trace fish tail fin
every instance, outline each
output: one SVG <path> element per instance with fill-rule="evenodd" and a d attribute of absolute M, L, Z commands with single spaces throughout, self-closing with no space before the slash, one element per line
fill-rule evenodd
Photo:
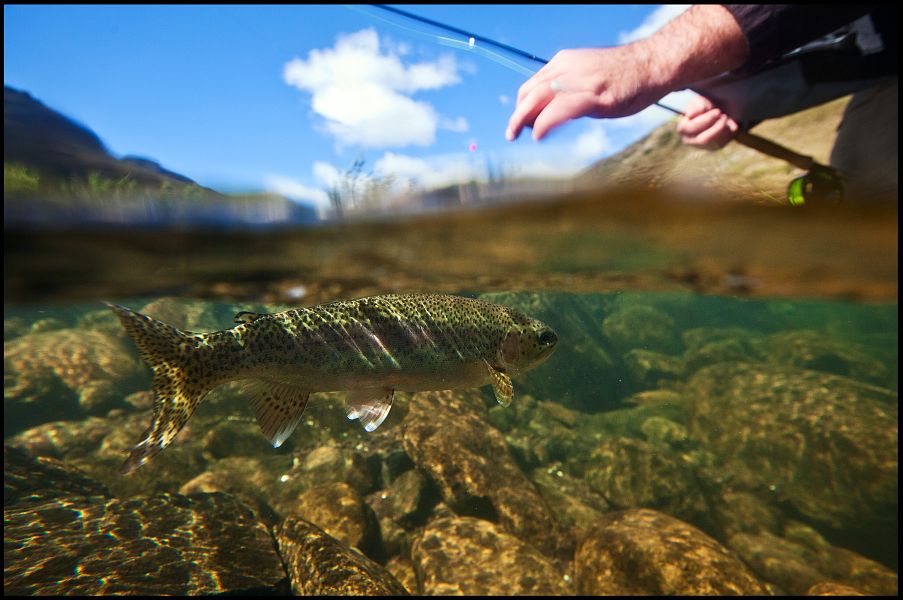
<path fill-rule="evenodd" d="M 123 474 L 127 474 L 139 468 L 168 446 L 192 415 L 200 401 L 211 387 L 210 378 L 202 376 L 201 367 L 198 363 L 198 341 L 202 336 L 185 332 L 147 316 L 118 305 L 107 303 L 137 346 L 142 357 L 154 371 L 152 387 L 154 396 L 153 417 L 150 425 L 142 436 L 141 440 L 132 450 L 119 471 Z"/>

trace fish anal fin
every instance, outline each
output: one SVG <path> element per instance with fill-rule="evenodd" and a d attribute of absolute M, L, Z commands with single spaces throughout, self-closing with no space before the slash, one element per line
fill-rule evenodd
<path fill-rule="evenodd" d="M 492 385 L 496 400 L 504 407 L 510 406 L 513 396 L 513 385 L 509 376 L 503 371 L 491 365 L 488 361 L 484 361 L 490 377 L 490 381 Z"/>
<path fill-rule="evenodd" d="M 263 433 L 275 448 L 279 448 L 295 429 L 300 420 L 309 398 L 310 391 L 296 386 L 259 379 L 241 380 L 240 388 L 251 396 L 250 401 L 257 421 Z"/>
<path fill-rule="evenodd" d="M 378 428 L 388 416 L 394 397 L 394 390 L 388 389 L 372 388 L 374 389 L 361 389 L 349 391 L 346 397 L 346 412 L 348 420 L 359 419 L 366 432 L 371 432 Z"/>

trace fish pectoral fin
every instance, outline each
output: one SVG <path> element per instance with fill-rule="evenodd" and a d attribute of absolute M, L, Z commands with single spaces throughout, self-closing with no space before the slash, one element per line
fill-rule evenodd
<path fill-rule="evenodd" d="M 240 387 L 251 396 L 251 404 L 258 423 L 263 433 L 276 448 L 280 447 L 295 429 L 300 420 L 309 398 L 310 391 L 295 386 L 258 379 L 240 381 Z"/>
<path fill-rule="evenodd" d="M 263 316 L 263 314 L 247 311 L 242 311 L 233 316 L 233 323 L 244 324 L 250 323 L 259 318 Z"/>
<path fill-rule="evenodd" d="M 509 406 L 513 397 L 513 385 L 511 379 L 504 371 L 491 365 L 488 361 L 484 361 L 490 376 L 490 379 L 496 399 L 503 407 Z"/>
<path fill-rule="evenodd" d="M 371 432 L 379 427 L 389 414 L 394 398 L 394 390 L 378 389 L 362 389 L 349 391 L 346 397 L 346 412 L 348 420 L 359 419 L 366 432 Z"/>

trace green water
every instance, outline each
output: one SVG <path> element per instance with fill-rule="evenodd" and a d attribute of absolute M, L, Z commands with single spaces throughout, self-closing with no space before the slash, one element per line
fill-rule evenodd
<path fill-rule="evenodd" d="M 170 447 L 126 478 L 117 469 L 151 420 L 150 371 L 112 313 L 91 295 L 78 276 L 37 284 L 19 270 L 15 298 L 7 297 L 4 313 L 4 442 L 45 462 L 20 477 L 37 491 L 53 465 L 75 469 L 105 488 L 106 502 L 133 501 L 137 529 L 106 529 L 112 505 L 93 518 L 96 502 L 67 484 L 48 505 L 39 491 L 8 506 L 6 588 L 23 592 L 145 592 L 181 593 L 259 589 L 284 593 L 287 587 L 205 587 L 184 573 L 214 569 L 175 544 L 147 502 L 161 494 L 225 493 L 247 505 L 283 546 L 277 525 L 289 516 L 312 522 L 385 569 L 413 593 L 533 591 L 537 593 L 603 593 L 591 571 L 593 543 L 614 531 L 600 526 L 618 515 L 666 515 L 697 529 L 699 537 L 677 562 L 710 544 L 735 561 L 755 586 L 737 589 L 798 594 L 826 581 L 874 594 L 896 591 L 898 454 L 898 303 L 884 291 L 896 285 L 883 274 L 867 285 L 798 265 L 801 272 L 841 284 L 811 288 L 814 297 L 858 286 L 872 296 L 869 302 L 806 298 L 804 278 L 783 298 L 693 292 L 709 274 L 689 282 L 669 276 L 680 257 L 661 240 L 646 245 L 634 225 L 602 239 L 591 231 L 578 234 L 560 224 L 553 238 L 542 240 L 543 253 L 524 257 L 537 230 L 521 229 L 475 265 L 469 236 L 433 240 L 439 252 L 420 254 L 435 267 L 404 268 L 411 239 L 397 246 L 380 237 L 331 240 L 297 236 L 322 254 L 285 255 L 276 270 L 255 270 L 263 254 L 251 251 L 232 279 L 219 262 L 153 265 L 153 249 L 130 280 L 127 269 L 93 270 L 108 299 L 191 331 L 228 329 L 237 311 L 273 312 L 333 299 L 399 290 L 456 293 L 518 308 L 554 328 L 560 341 L 550 360 L 514 381 L 514 401 L 507 409 L 497 404 L 490 388 L 437 394 L 399 392 L 387 421 L 372 434 L 346 418 L 340 393 L 314 394 L 299 426 L 283 447 L 273 450 L 259 432 L 246 396 L 231 384 L 212 391 Z M 788 274 L 750 260 L 748 268 L 725 268 L 725 276 L 746 277 L 744 287 L 713 287 L 749 294 Z M 157 531 L 152 544 L 113 551 L 137 530 Z M 98 538 L 59 537 L 81 519 L 96 525 Z M 188 272 L 211 274 L 202 287 L 175 287 L 171 283 Z M 629 580 L 671 561 L 646 558 L 626 571 Z M 161 556 L 186 567 L 151 577 Z M 290 260 L 320 261 L 299 276 L 291 273 Z M 65 569 L 51 568 L 62 547 L 71 561 Z M 92 579 L 84 571 L 99 562 L 110 572 Z M 255 296 L 245 274 L 257 272 L 260 292 Z M 455 561 L 453 548 L 471 548 L 466 559 Z M 360 506 L 357 518 L 341 511 L 345 505 Z M 502 546 L 479 546 L 497 535 Z M 735 580 L 714 571 L 726 586 Z M 491 533 L 466 534 L 485 525 Z M 668 588 L 701 593 L 703 588 Z M 143 286 L 154 294 L 134 295 Z"/>

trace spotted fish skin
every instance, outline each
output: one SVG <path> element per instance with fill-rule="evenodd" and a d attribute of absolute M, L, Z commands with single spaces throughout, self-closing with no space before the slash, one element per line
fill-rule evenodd
<path fill-rule="evenodd" d="M 537 366 L 552 353 L 558 338 L 550 328 L 515 309 L 464 297 L 435 294 L 392 294 L 330 303 L 272 314 L 238 313 L 233 329 L 209 333 L 188 333 L 129 309 L 109 304 L 153 370 L 154 413 L 152 422 L 123 465 L 123 474 L 137 469 L 170 444 L 208 391 L 226 382 L 237 381 L 249 393 L 253 410 L 264 434 L 278 447 L 294 430 L 312 392 L 347 391 L 346 408 L 349 419 L 358 419 L 371 432 L 387 417 L 395 390 L 416 391 L 471 388 L 491 384 L 500 403 L 507 406 L 513 394 L 510 377 Z"/>

